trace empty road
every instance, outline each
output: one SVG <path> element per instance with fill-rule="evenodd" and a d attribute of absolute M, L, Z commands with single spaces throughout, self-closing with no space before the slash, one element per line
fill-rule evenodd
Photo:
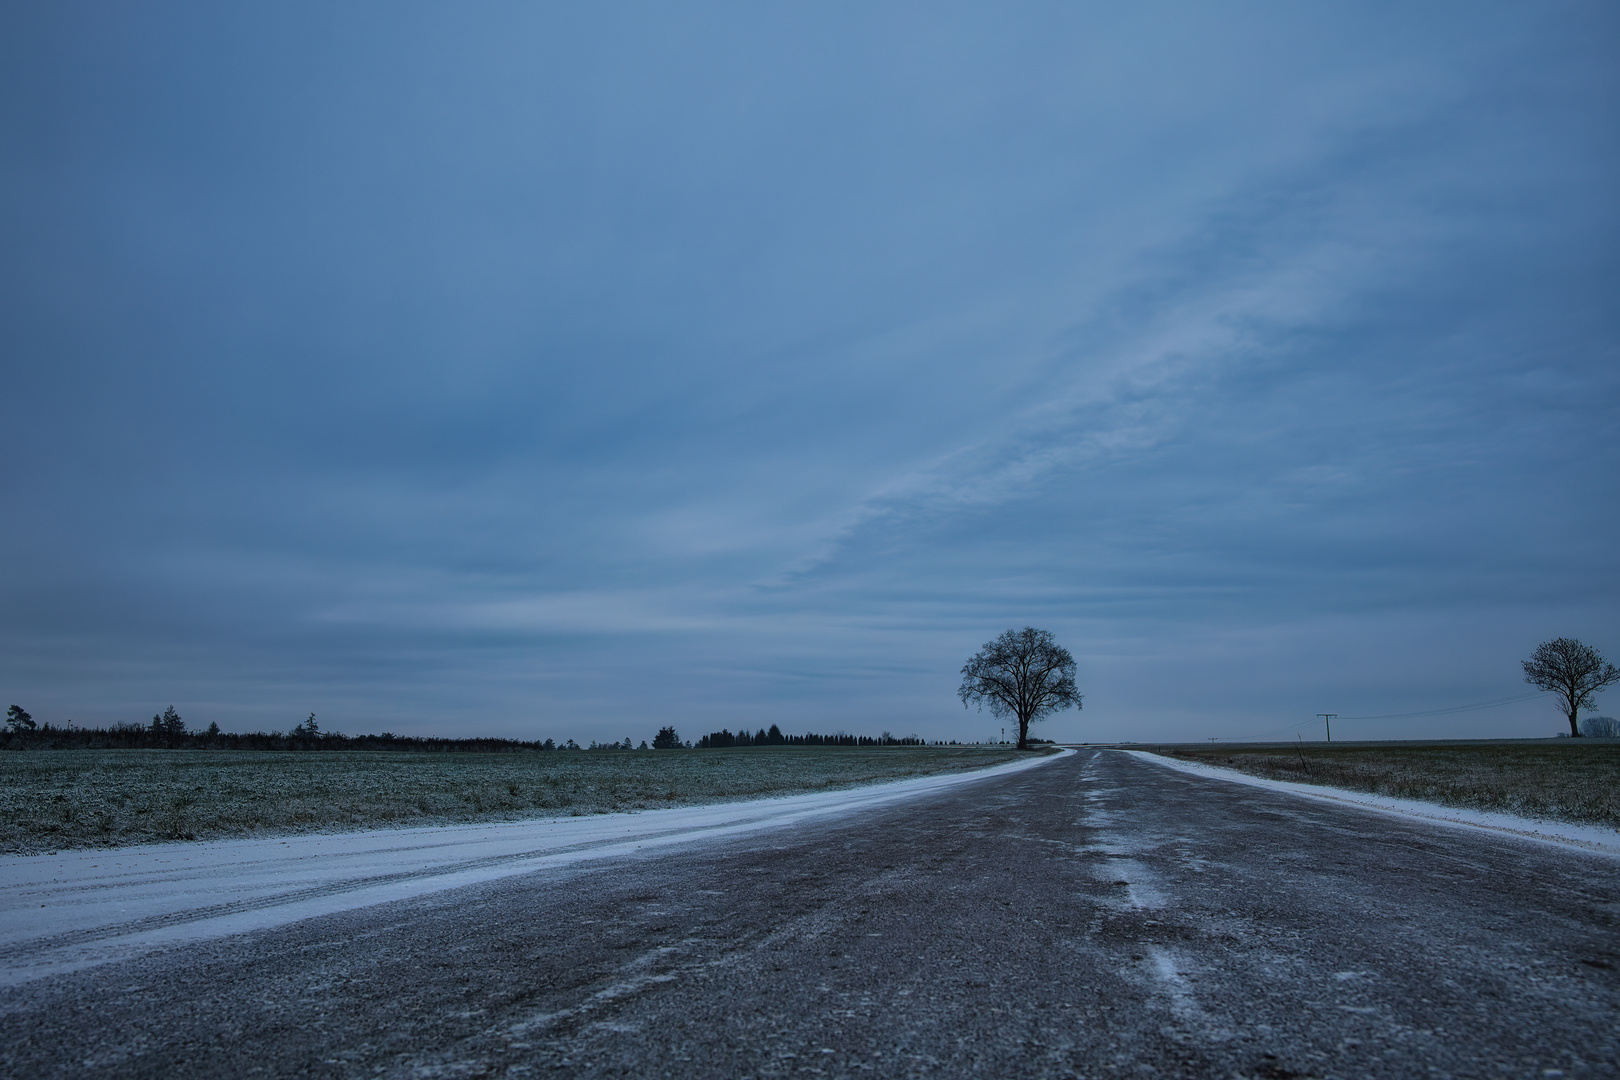
<path fill-rule="evenodd" d="M 17 1077 L 929 1076 L 1480 1077 L 1617 1076 L 1620 1044 L 1620 862 L 1610 857 L 1390 816 L 1181 773 L 1111 751 L 1085 751 L 1037 769 L 995 776 L 834 818 L 564 866 L 206 941 L 25 983 L 0 991 L 0 1072 Z"/>

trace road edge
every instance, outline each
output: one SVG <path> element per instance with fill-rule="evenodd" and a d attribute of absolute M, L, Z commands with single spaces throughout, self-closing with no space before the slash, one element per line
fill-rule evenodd
<path fill-rule="evenodd" d="M 1474 810 L 1415 800 L 1384 796 L 1321 785 L 1312 785 L 1257 777 L 1233 769 L 1164 757 L 1149 751 L 1120 748 L 1107 748 L 1147 762 L 1184 773 L 1332 802 L 1405 818 L 1532 841 L 1620 859 L 1620 830 L 1524 817 L 1501 812 Z"/>
<path fill-rule="evenodd" d="M 298 840 L 340 841 L 355 838 L 454 831 L 529 827 L 546 823 L 590 819 L 605 820 L 730 806 L 746 810 L 793 800 L 829 800 L 846 793 L 863 793 L 892 789 L 896 797 L 939 786 L 938 781 L 961 782 L 1033 768 L 1074 752 L 1061 746 L 1055 753 L 1013 760 L 969 770 L 894 777 L 830 789 L 787 791 L 741 799 L 726 799 L 629 810 L 611 810 L 577 815 L 552 813 L 516 818 L 495 818 L 467 821 L 439 821 L 374 827 L 295 830 L 269 829 L 254 834 L 151 841 L 145 843 L 53 848 L 41 851 L 0 853 L 0 868 L 24 861 L 91 855 L 122 855 L 157 853 L 213 845 L 247 845 Z"/>
<path fill-rule="evenodd" d="M 0 993 L 44 978 L 131 959 L 147 953 L 488 883 L 495 880 L 612 858 L 672 853 L 682 846 L 733 839 L 808 822 L 855 815 L 978 781 L 1043 767 L 1074 752 L 1062 751 L 962 772 L 935 774 L 825 791 L 616 814 L 298 836 L 189 842 L 11 857 L 0 861 L 0 917 L 38 903 L 46 921 L 0 944 Z M 301 886 L 234 901 L 216 894 L 233 886 L 210 876 L 220 867 L 198 868 L 204 877 L 176 878 L 169 864 L 179 852 L 205 856 L 210 851 L 236 870 L 269 852 L 291 864 L 326 862 L 325 878 L 302 876 Z M 166 882 L 175 904 L 164 903 L 158 918 L 121 912 L 118 918 L 90 924 L 73 902 L 111 873 L 140 890 L 155 875 Z M 389 852 L 398 852 L 407 866 L 427 846 L 453 847 L 466 840 L 503 841 L 517 848 L 473 859 L 428 865 L 418 861 L 415 872 L 398 873 L 400 862 L 388 863 Z M 589 836 L 559 836 L 547 827 L 586 827 Z M 111 857 L 118 867 L 87 880 L 82 868 L 97 869 Z M 322 847 L 345 848 L 348 840 L 370 850 L 322 851 Z M 363 860 L 381 855 L 385 863 L 367 868 Z M 205 879 L 213 893 L 190 887 Z M 181 897 L 199 906 L 185 908 Z"/>

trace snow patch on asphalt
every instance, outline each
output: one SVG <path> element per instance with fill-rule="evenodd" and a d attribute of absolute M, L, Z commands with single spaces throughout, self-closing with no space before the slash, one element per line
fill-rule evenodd
<path fill-rule="evenodd" d="M 852 814 L 986 778 L 1038 767 L 1074 752 L 1063 752 L 968 772 L 922 777 L 842 790 L 709 805 L 568 818 L 185 843 L 0 857 L 0 987 L 115 961 L 174 944 L 266 929 L 300 920 L 599 859 L 653 852 L 679 844 L 730 838 L 816 819 Z"/>
<path fill-rule="evenodd" d="M 1237 770 L 1165 757 L 1147 751 L 1119 750 L 1124 753 L 1159 766 L 1209 778 L 1244 784 L 1456 827 L 1493 832 L 1620 857 L 1620 829 L 1529 818 L 1500 812 L 1477 810 L 1314 785 L 1255 777 Z"/>

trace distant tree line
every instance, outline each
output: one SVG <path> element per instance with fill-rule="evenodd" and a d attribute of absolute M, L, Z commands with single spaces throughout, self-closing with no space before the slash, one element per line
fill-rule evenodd
<path fill-rule="evenodd" d="M 396 735 L 392 733 L 350 736 L 321 730 L 314 714 L 288 731 L 237 733 L 223 732 L 215 722 L 202 730 L 190 730 L 172 705 L 146 723 L 124 722 L 105 727 L 55 726 L 48 722 L 37 725 L 30 714 L 14 704 L 7 713 L 6 731 L 0 735 L 0 749 L 181 749 L 326 751 L 480 752 L 485 753 L 548 751 L 559 749 L 554 740 L 530 741 L 495 738 L 445 738 Z M 561 748 L 580 749 L 571 739 Z"/>
<path fill-rule="evenodd" d="M 644 739 L 638 747 L 633 746 L 631 738 L 627 737 L 621 742 L 615 742 L 599 743 L 593 740 L 586 749 L 593 751 L 612 750 L 630 750 L 635 749 L 646 750 L 650 748 Z M 563 749 L 579 749 L 581 748 L 570 739 Z"/>
<path fill-rule="evenodd" d="M 698 749 L 762 746 L 915 746 L 928 745 L 927 741 L 915 735 L 897 737 L 886 731 L 877 737 L 852 735 L 841 733 L 826 735 L 808 733 L 801 735 L 786 735 L 774 724 L 768 729 L 761 729 L 752 734 L 745 730 L 734 734 L 726 729 L 703 736 L 696 744 Z"/>
<path fill-rule="evenodd" d="M 451 738 L 396 735 L 390 732 L 352 736 L 321 729 L 314 713 L 288 731 L 224 732 L 216 722 L 201 730 L 191 730 L 172 705 L 146 723 L 122 722 L 106 727 L 38 724 L 27 711 L 13 704 L 6 715 L 6 730 L 0 733 L 0 750 L 43 749 L 165 749 L 303 751 L 371 751 L 496 753 L 569 750 L 608 751 L 650 750 L 645 739 L 637 746 L 629 737 L 617 742 L 595 742 L 583 747 L 573 739 L 533 741 L 496 738 Z M 887 731 L 876 737 L 841 733 L 786 735 L 774 723 L 767 729 L 734 733 L 726 729 L 703 736 L 696 744 L 682 740 L 673 725 L 660 728 L 650 746 L 652 750 L 767 746 L 849 746 L 853 747 L 963 745 L 954 740 L 930 742 L 916 735 L 897 737 Z"/>

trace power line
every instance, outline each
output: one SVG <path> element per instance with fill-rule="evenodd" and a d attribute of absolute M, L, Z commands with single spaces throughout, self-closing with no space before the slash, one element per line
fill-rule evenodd
<path fill-rule="evenodd" d="M 1400 714 L 1386 714 L 1370 716 L 1345 716 L 1337 718 L 1347 720 L 1362 720 L 1408 718 L 1466 712 L 1497 707 L 1542 696 L 1542 690 L 1500 699 L 1473 704 Z"/>
<path fill-rule="evenodd" d="M 1544 692 L 1536 691 L 1486 702 L 1400 714 L 1387 714 L 1368 716 L 1343 716 L 1332 714 L 1334 719 L 1349 720 L 1368 720 L 1421 717 L 1459 713 L 1491 708 L 1532 699 L 1541 696 Z M 1265 732 L 1237 737 L 1220 737 L 1210 741 L 1245 741 L 1264 738 L 1268 736 L 1295 732 L 1302 728 L 1314 725 L 1315 719 L 1322 718 L 1320 713 L 1315 718 Z"/>
<path fill-rule="evenodd" d="M 1314 726 L 1315 718 L 1265 732 L 1238 737 L 1219 737 L 1219 741 L 1246 741 L 1252 739 L 1263 738 L 1267 736 L 1294 732 L 1306 726 Z"/>

